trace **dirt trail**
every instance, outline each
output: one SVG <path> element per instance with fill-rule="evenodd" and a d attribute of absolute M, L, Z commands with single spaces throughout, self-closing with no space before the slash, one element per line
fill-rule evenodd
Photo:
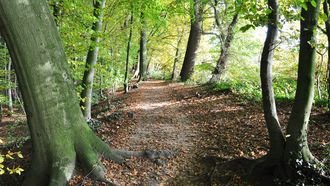
<path fill-rule="evenodd" d="M 163 81 L 149 81 L 142 84 L 139 89 L 131 93 L 129 100 L 130 107 L 125 108 L 127 112 L 133 113 L 135 125 L 131 131 L 130 135 L 120 147 L 123 148 L 133 150 L 143 150 L 147 149 L 156 150 L 168 150 L 172 152 L 177 156 L 185 152 L 185 153 L 189 152 L 195 147 L 194 140 L 197 132 L 194 128 L 189 119 L 188 114 L 182 107 L 176 93 L 178 88 L 183 85 L 177 84 L 170 84 Z M 168 179 L 176 174 L 178 167 L 173 165 L 166 160 L 157 161 L 150 164 L 150 160 L 143 160 L 147 162 L 141 162 L 137 164 L 132 162 L 131 165 L 134 166 L 134 170 L 143 172 L 144 176 L 138 180 L 120 181 L 120 185 L 134 184 L 153 185 L 161 185 Z"/>
<path fill-rule="evenodd" d="M 121 121 L 113 124 L 120 128 L 115 134 L 111 143 L 117 148 L 140 151 L 141 150 L 169 150 L 175 153 L 175 157 L 168 159 L 163 159 L 155 161 L 146 159 L 135 158 L 128 160 L 127 166 L 118 165 L 111 163 L 107 165 L 108 169 L 108 177 L 115 183 L 119 185 L 148 185 L 152 186 L 161 185 L 225 185 L 229 183 L 234 185 L 241 181 L 239 174 L 242 170 L 241 165 L 229 165 L 235 169 L 231 172 L 226 165 L 218 165 L 219 162 L 225 162 L 236 158 L 248 153 L 244 146 L 249 145 L 252 147 L 260 144 L 252 145 L 245 141 L 247 128 L 236 123 L 240 122 L 237 115 L 242 115 L 250 117 L 235 100 L 233 96 L 226 93 L 218 95 L 209 94 L 200 87 L 193 87 L 185 86 L 181 83 L 169 83 L 162 81 L 149 81 L 142 83 L 138 89 L 134 90 L 127 95 L 122 111 L 127 113 Z M 130 119 L 126 116 L 130 114 L 134 116 Z M 261 131 L 254 131 L 256 136 Z M 254 153 L 254 156 L 263 154 Z M 255 112 L 251 108 L 250 112 Z M 123 121 L 125 124 L 120 125 Z M 246 127 L 250 129 L 250 125 Z"/>
<path fill-rule="evenodd" d="M 193 146 L 192 140 L 191 138 L 195 135 L 188 117 L 184 113 L 185 111 L 180 109 L 179 101 L 173 100 L 175 92 L 175 84 L 168 84 L 164 82 L 153 81 L 144 83 L 139 92 L 140 93 L 134 95 L 137 102 L 133 103 L 130 109 L 136 114 L 136 130 L 130 138 L 128 142 L 128 146 L 133 149 L 155 149 L 161 146 L 165 149 L 170 150 L 174 152 L 180 150 L 186 151 Z"/>

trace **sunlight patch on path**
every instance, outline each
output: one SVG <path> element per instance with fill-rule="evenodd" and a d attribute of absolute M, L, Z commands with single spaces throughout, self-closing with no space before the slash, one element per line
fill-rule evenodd
<path fill-rule="evenodd" d="M 161 82 L 144 82 L 143 84 L 134 95 L 135 102 L 129 107 L 134 113 L 136 125 L 135 128 L 127 142 L 127 147 L 132 150 L 142 150 L 146 149 L 157 150 L 169 150 L 175 153 L 189 152 L 194 146 L 193 138 L 198 134 L 193 131 L 188 117 L 182 109 L 182 105 L 176 100 L 175 91 L 176 86 L 172 84 L 169 85 Z M 179 171 L 173 166 L 168 167 L 165 163 L 161 166 L 157 166 L 157 171 L 151 171 L 147 173 L 145 182 L 141 183 L 143 185 L 160 185 L 166 182 L 163 176 Z"/>
<path fill-rule="evenodd" d="M 144 103 L 138 104 L 135 106 L 131 108 L 136 109 L 142 109 L 148 111 L 146 110 L 151 110 L 156 109 L 162 107 L 170 106 L 176 104 L 172 102 L 160 102 L 158 103 Z"/>

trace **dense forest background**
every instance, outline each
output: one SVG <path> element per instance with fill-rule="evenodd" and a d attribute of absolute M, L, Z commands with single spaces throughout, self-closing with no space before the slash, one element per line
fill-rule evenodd
<path fill-rule="evenodd" d="M 95 31 L 93 25 L 97 18 L 93 13 L 94 9 L 93 3 L 87 3 L 83 1 L 49 1 L 61 35 L 70 68 L 78 93 L 82 91 L 81 82 L 85 71 L 87 52 L 92 47 L 97 47 L 99 51 L 97 56 L 98 61 L 95 65 L 95 76 L 93 86 L 93 102 L 96 103 L 104 94 L 103 90 L 111 89 L 116 90 L 121 87 L 125 81 L 126 61 L 128 61 L 128 80 L 138 75 L 141 30 L 145 30 L 147 50 L 145 60 L 146 76 L 151 79 L 178 80 L 185 54 L 192 20 L 195 19 L 190 1 L 115 1 L 108 1 L 103 10 L 103 25 L 100 31 Z M 217 88 L 228 88 L 257 100 L 261 99 L 259 68 L 261 53 L 266 34 L 266 15 L 270 12 L 266 7 L 266 1 L 255 2 L 243 1 L 211 1 L 203 3 L 201 10 L 202 17 L 200 31 L 202 35 L 199 43 L 192 77 L 188 79 L 189 84 L 209 82 L 225 45 L 227 35 L 232 33 L 233 37 L 227 56 L 225 71 L 217 82 Z M 275 96 L 279 99 L 293 99 L 296 85 L 299 42 L 299 18 L 301 5 L 297 2 L 280 2 L 281 13 L 280 20 L 280 32 L 274 54 L 273 77 Z M 321 12 L 318 27 L 318 42 L 314 44 L 317 50 L 315 98 L 316 102 L 324 106 L 328 106 L 328 63 L 327 38 L 325 24 L 327 20 L 326 12 Z M 8 94 L 8 88 L 15 89 L 17 84 L 6 46 L 2 40 L 1 47 L 1 102 L 3 106 L 11 104 L 13 95 Z M 237 13 L 237 22 L 229 33 L 228 27 Z M 19 104 L 19 92 L 14 92 L 14 105 Z M 98 42 L 92 41 L 92 37 L 98 37 Z M 125 47 L 130 41 L 130 48 Z M 132 37 L 128 36 L 132 30 Z M 128 49 L 129 55 L 127 60 Z"/>

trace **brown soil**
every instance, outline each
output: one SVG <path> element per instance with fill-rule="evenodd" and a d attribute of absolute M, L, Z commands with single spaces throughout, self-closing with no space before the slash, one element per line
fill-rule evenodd
<path fill-rule="evenodd" d="M 247 158 L 256 159 L 266 154 L 268 147 L 268 138 L 263 118 L 261 104 L 246 101 L 229 92 L 214 92 L 210 93 L 202 87 L 194 87 L 184 86 L 180 83 L 169 83 L 162 81 L 149 81 L 142 84 L 128 94 L 119 93 L 109 102 L 104 102 L 95 107 L 94 117 L 104 122 L 97 131 L 100 137 L 116 148 L 132 150 L 168 150 L 174 153 L 174 157 L 169 159 L 165 158 L 155 160 L 136 158 L 129 159 L 126 164 L 119 165 L 109 161 L 103 161 L 108 170 L 107 178 L 118 185 L 245 185 L 244 178 L 248 161 L 240 161 L 241 158 Z M 329 167 L 329 156 L 325 149 L 329 147 L 330 135 L 330 121 L 328 113 L 319 108 L 315 108 L 312 113 L 309 138 L 311 150 L 319 160 L 323 160 Z M 88 173 L 78 171 L 69 185 L 106 185 L 99 182 L 95 182 L 88 178 Z M 279 114 L 282 124 L 286 124 L 290 111 L 290 103 L 279 104 Z M 19 185 L 23 177 L 11 176 L 5 176 L 0 179 L 0 185 Z M 30 148 L 26 145 L 22 152 L 29 158 Z M 28 158 L 17 162 L 28 167 Z M 0 137 L 4 135 L 3 127 L 0 127 Z"/>

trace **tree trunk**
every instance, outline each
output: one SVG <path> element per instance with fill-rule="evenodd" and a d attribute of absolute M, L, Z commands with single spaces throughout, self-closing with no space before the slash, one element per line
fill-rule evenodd
<path fill-rule="evenodd" d="M 32 163 L 30 171 L 23 185 L 65 185 L 67 181 L 71 178 L 75 165 L 77 159 L 89 171 L 98 178 L 105 180 L 104 176 L 105 172 L 98 158 L 98 154 L 102 154 L 106 157 L 118 162 L 122 162 L 123 158 L 115 151 L 110 148 L 95 135 L 88 126 L 83 118 L 75 92 L 73 82 L 69 74 L 69 68 L 55 23 L 49 9 L 46 1 L 40 0 L 2 0 L 0 3 L 0 29 L 1 35 L 5 38 L 13 61 L 22 92 L 30 132 L 33 146 Z"/>
<path fill-rule="evenodd" d="M 102 19 L 103 15 L 102 10 L 104 9 L 106 0 L 98 0 L 94 1 L 94 16 L 97 20 L 97 21 L 93 23 L 92 30 L 94 31 L 94 35 L 92 35 L 91 40 L 91 44 L 88 51 L 87 56 L 85 70 L 82 82 L 82 85 L 83 89 L 80 96 L 81 96 L 81 101 L 80 103 L 83 114 L 86 120 L 92 119 L 91 118 L 91 113 L 92 95 L 93 85 L 95 70 L 95 66 L 97 62 L 97 58 L 99 50 L 98 44 L 99 42 L 99 37 L 98 35 L 102 28 Z"/>
<path fill-rule="evenodd" d="M 221 53 L 216 66 L 212 74 L 212 76 L 209 82 L 211 83 L 215 83 L 219 81 L 222 74 L 223 74 L 226 67 L 229 53 L 229 48 L 230 50 L 231 43 L 234 37 L 234 29 L 237 23 L 238 19 L 238 13 L 236 13 L 233 17 L 232 21 L 228 27 L 227 31 L 227 35 L 225 39 L 225 41 L 221 48 Z"/>
<path fill-rule="evenodd" d="M 180 34 L 177 42 L 176 51 L 174 60 L 172 72 L 171 77 L 172 82 L 176 77 L 175 74 L 178 61 L 179 63 L 180 51 L 180 46 L 182 41 L 183 35 L 184 34 Z"/>
<path fill-rule="evenodd" d="M 126 61 L 125 70 L 124 87 L 125 93 L 128 93 L 129 89 L 128 84 L 128 75 L 129 67 L 130 51 L 132 38 L 133 30 L 133 6 L 132 9 L 130 21 L 130 28 L 128 40 L 127 46 L 127 50 Z"/>
<path fill-rule="evenodd" d="M 153 56 L 153 50 L 150 50 L 149 55 L 147 62 L 145 73 L 145 77 L 147 80 L 150 73 L 149 70 L 150 70 L 150 66 Z"/>
<path fill-rule="evenodd" d="M 140 52 L 138 49 L 135 60 L 135 64 L 133 66 L 132 70 L 133 74 L 132 79 L 134 79 L 138 78 L 139 74 L 139 70 L 140 64 L 139 66 L 140 60 Z"/>
<path fill-rule="evenodd" d="M 327 84 L 328 98 L 328 107 L 330 111 L 330 16 L 329 10 L 330 0 L 325 0 L 323 3 L 323 8 L 324 12 L 327 17 L 327 20 L 325 22 L 326 33 L 328 42 L 328 58 L 327 75 L 327 80 L 328 86 Z"/>
<path fill-rule="evenodd" d="M 300 43 L 299 60 L 298 71 L 297 88 L 294 103 L 288 124 L 287 133 L 287 139 L 284 156 L 286 162 L 292 165 L 296 163 L 297 160 L 309 163 L 314 162 L 315 159 L 309 150 L 307 138 L 309 118 L 312 106 L 314 90 L 314 82 L 315 74 L 314 70 L 315 66 L 315 54 L 316 50 L 313 46 L 316 42 L 315 30 L 316 30 L 320 4 L 320 0 L 316 0 L 317 6 L 315 7 L 309 2 L 307 2 L 308 9 L 306 10 L 302 8 L 300 27 Z"/>
<path fill-rule="evenodd" d="M 268 8 L 273 11 L 268 15 L 268 27 L 267 36 L 265 41 L 261 59 L 260 73 L 262 92 L 262 96 L 264 115 L 269 136 L 270 140 L 270 150 L 269 157 L 273 160 L 281 160 L 283 153 L 284 145 L 285 141 L 278 118 L 277 114 L 275 101 L 272 80 L 272 68 L 273 58 L 278 32 L 278 28 L 277 24 L 279 20 L 279 13 L 278 0 L 268 0 Z"/>
<path fill-rule="evenodd" d="M 142 28 L 140 32 L 140 52 L 139 73 L 139 77 L 138 82 L 145 80 L 146 76 L 147 51 L 147 36 L 146 25 L 144 15 L 142 11 L 141 14 L 141 20 Z"/>
<path fill-rule="evenodd" d="M 191 16 L 191 26 L 187 47 L 183 64 L 181 69 L 180 76 L 182 81 L 186 81 L 192 76 L 196 58 L 197 54 L 198 47 L 200 42 L 202 31 L 201 33 L 202 21 L 202 6 L 200 0 L 194 0 L 193 3 L 194 16 Z"/>
<path fill-rule="evenodd" d="M 7 69 L 8 73 L 7 80 L 9 85 L 8 88 L 7 92 L 8 100 L 8 107 L 10 114 L 13 113 L 14 109 L 13 111 L 13 106 L 12 91 L 11 70 L 12 62 L 10 56 L 8 59 Z"/>

